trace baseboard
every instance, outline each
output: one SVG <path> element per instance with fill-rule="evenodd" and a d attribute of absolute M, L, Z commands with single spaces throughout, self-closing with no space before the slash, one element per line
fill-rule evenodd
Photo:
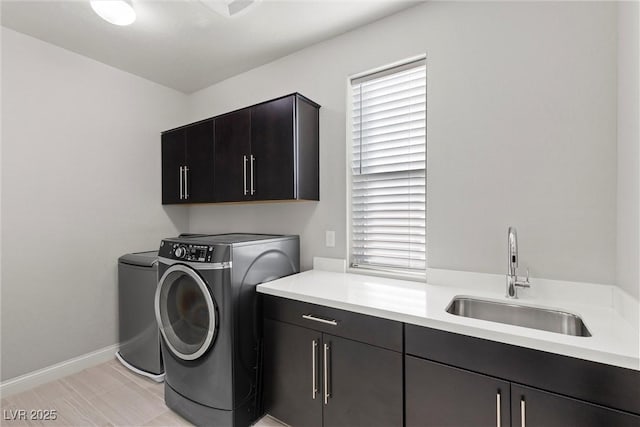
<path fill-rule="evenodd" d="M 0 385 L 0 395 L 2 398 L 24 391 L 28 390 L 42 384 L 59 379 L 91 367 L 114 359 L 114 354 L 118 349 L 119 345 L 115 344 L 47 367 L 1 382 Z"/>

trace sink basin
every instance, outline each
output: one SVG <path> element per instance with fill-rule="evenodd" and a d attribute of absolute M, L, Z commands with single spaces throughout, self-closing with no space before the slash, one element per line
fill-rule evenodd
<path fill-rule="evenodd" d="M 501 323 L 548 331 L 567 335 L 590 338 L 591 334 L 582 320 L 578 315 L 554 309 L 541 308 L 509 303 L 478 299 L 470 297 L 455 297 L 446 309 L 447 312 L 454 315 Z"/>

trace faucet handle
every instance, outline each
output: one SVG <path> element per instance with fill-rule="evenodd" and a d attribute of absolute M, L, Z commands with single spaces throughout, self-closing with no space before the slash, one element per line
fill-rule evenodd
<path fill-rule="evenodd" d="M 530 288 L 529 272 L 529 268 L 527 268 L 527 270 L 526 277 L 524 281 L 521 281 L 521 278 L 517 277 L 516 278 L 514 285 L 518 287 L 526 288 Z"/>

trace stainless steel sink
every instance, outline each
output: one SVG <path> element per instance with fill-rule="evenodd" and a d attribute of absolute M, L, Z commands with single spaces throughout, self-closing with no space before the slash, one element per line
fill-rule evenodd
<path fill-rule="evenodd" d="M 485 300 L 468 297 L 455 297 L 446 309 L 448 313 L 455 315 L 531 328 L 580 337 L 590 337 L 591 334 L 582 320 L 578 315 L 553 309 L 533 307 L 516 304 Z"/>

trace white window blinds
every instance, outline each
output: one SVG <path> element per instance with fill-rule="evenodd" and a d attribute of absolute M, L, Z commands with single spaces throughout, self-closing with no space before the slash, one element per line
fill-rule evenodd
<path fill-rule="evenodd" d="M 426 267 L 426 67 L 424 59 L 359 78 L 351 80 L 352 92 L 351 238 L 351 266 L 362 267 L 424 271 Z"/>

